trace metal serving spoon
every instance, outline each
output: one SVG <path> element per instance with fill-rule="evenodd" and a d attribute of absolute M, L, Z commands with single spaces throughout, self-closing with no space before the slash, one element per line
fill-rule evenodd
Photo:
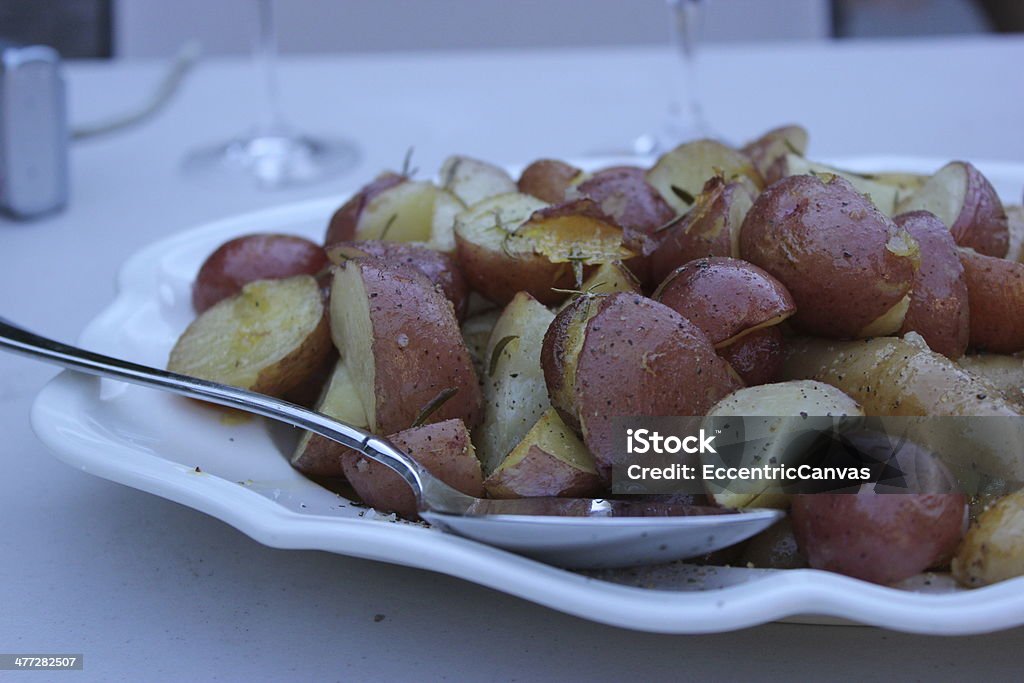
<path fill-rule="evenodd" d="M 421 517 L 446 531 L 562 566 L 595 568 L 632 566 L 698 556 L 736 543 L 759 533 L 784 515 L 778 510 L 727 511 L 717 508 L 632 500 L 537 498 L 506 500 L 480 499 L 463 494 L 432 475 L 417 462 L 383 438 L 280 399 L 229 386 L 108 357 L 42 337 L 0 318 L 0 348 L 39 359 L 79 372 L 120 380 L 174 393 L 278 420 L 334 440 L 394 470 L 409 484 L 416 496 Z"/>

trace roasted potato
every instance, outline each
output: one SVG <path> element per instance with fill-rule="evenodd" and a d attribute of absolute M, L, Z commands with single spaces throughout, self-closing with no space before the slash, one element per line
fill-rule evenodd
<path fill-rule="evenodd" d="M 963 265 L 969 306 L 969 342 L 971 347 L 978 350 L 996 353 L 1013 353 L 1024 350 L 1024 264 L 984 255 L 969 249 L 960 249 L 960 260 Z"/>
<path fill-rule="evenodd" d="M 411 267 L 422 273 L 434 284 L 440 287 L 453 306 L 459 320 L 465 319 L 469 301 L 469 287 L 455 258 L 451 255 L 419 244 L 373 240 L 356 241 L 337 243 L 327 249 L 327 254 L 331 262 L 337 264 L 355 258 L 371 257 L 389 263 Z"/>
<path fill-rule="evenodd" d="M 968 530 L 951 563 L 952 573 L 959 583 L 968 587 L 980 587 L 1019 576 L 1024 575 L 1024 489 L 1003 497 L 981 514 Z"/>
<path fill-rule="evenodd" d="M 797 310 L 792 319 L 797 326 L 812 334 L 831 337 L 867 337 L 891 334 L 900 329 L 910 300 L 909 296 L 919 255 L 918 245 L 907 231 L 898 227 L 842 177 L 832 176 L 827 183 L 815 177 L 802 175 L 784 178 L 760 194 L 744 221 L 740 237 L 740 257 L 759 266 L 781 281 L 796 302 Z"/>
<path fill-rule="evenodd" d="M 920 264 L 914 275 L 914 281 L 905 318 L 899 331 L 900 335 L 913 331 L 921 335 L 931 349 L 952 359 L 959 358 L 966 350 L 969 338 L 970 322 L 967 283 L 957 249 L 949 230 L 932 214 L 925 211 L 916 211 L 896 216 L 893 223 L 907 231 L 919 246 Z"/>
<path fill-rule="evenodd" d="M 864 485 L 858 493 L 818 493 L 793 496 L 790 515 L 800 550 L 806 556 L 811 567 L 836 572 L 875 583 L 891 584 L 948 561 L 962 537 L 966 518 L 966 498 L 959 492 L 926 494 L 908 493 L 877 494 L 871 485 Z"/>
<path fill-rule="evenodd" d="M 897 213 L 897 206 L 902 194 L 898 185 L 880 182 L 861 174 L 839 169 L 819 163 L 812 162 L 799 155 L 788 154 L 776 160 L 770 173 L 777 180 L 785 177 L 797 175 L 811 175 L 827 180 L 834 176 L 841 177 L 852 185 L 859 193 L 864 194 L 884 215 L 891 216 Z"/>
<path fill-rule="evenodd" d="M 395 433 L 425 420 L 431 422 L 459 418 L 469 426 L 478 425 L 481 415 L 481 397 L 479 384 L 450 302 L 418 271 L 369 259 L 357 259 L 336 266 L 331 290 L 330 317 L 331 336 L 346 362 L 372 432 L 386 434 Z"/>
<path fill-rule="evenodd" d="M 958 245 L 971 248 L 981 254 L 1001 258 L 1007 255 L 1009 244 L 1009 233 L 1006 213 L 995 190 L 986 178 L 971 163 L 954 161 L 941 168 L 917 191 L 899 204 L 899 211 L 927 210 L 936 215 L 949 229 Z"/>
<path fill-rule="evenodd" d="M 750 159 L 754 167 L 769 185 L 780 178 L 771 177 L 771 169 L 776 160 L 790 154 L 802 156 L 806 153 L 808 142 L 808 133 L 801 125 L 786 125 L 771 130 L 743 146 L 740 151 Z"/>
<path fill-rule="evenodd" d="M 201 314 L 184 332 L 171 351 L 167 367 L 171 371 L 274 396 L 282 397 L 303 383 L 311 373 L 321 370 L 325 360 L 332 352 L 328 325 L 319 285 L 311 275 L 301 275 L 277 280 L 260 280 L 246 284 L 239 294 L 221 301 Z"/>
<path fill-rule="evenodd" d="M 748 387 L 775 382 L 779 378 L 785 357 L 784 347 L 786 339 L 780 330 L 780 326 L 776 325 L 770 327 L 762 328 L 747 334 L 731 344 L 718 350 L 719 355 L 726 360 Z"/>
<path fill-rule="evenodd" d="M 502 309 L 492 308 L 467 318 L 460 327 L 463 339 L 472 360 L 476 373 L 482 384 L 484 379 L 487 375 L 487 347 L 494 327 L 502 313 Z"/>
<path fill-rule="evenodd" d="M 365 411 L 349 372 L 343 361 L 337 361 L 329 379 L 314 407 L 315 411 L 362 429 L 368 429 L 369 425 Z M 292 454 L 290 461 L 293 467 L 309 476 L 332 477 L 343 476 L 342 461 L 347 448 L 334 441 L 309 432 L 304 432 Z"/>
<path fill-rule="evenodd" d="M 642 293 L 642 285 L 629 268 L 620 262 L 609 262 L 600 265 L 590 272 L 588 276 L 583 282 L 579 290 L 580 294 L 608 294 L 618 292 Z M 571 302 L 571 298 L 562 303 L 561 308 L 567 307 Z"/>
<path fill-rule="evenodd" d="M 329 263 L 322 247 L 301 237 L 279 234 L 250 234 L 230 240 L 219 247 L 205 260 L 199 270 L 192 288 L 192 302 L 196 312 L 201 313 L 223 299 L 238 294 L 244 285 L 256 280 L 277 279 L 306 274 L 315 276 L 326 268 Z"/>
<path fill-rule="evenodd" d="M 518 191 L 536 198 L 550 204 L 557 204 L 565 201 L 567 190 L 584 179 L 587 175 L 579 169 L 562 161 L 550 159 L 542 159 L 533 162 L 523 170 L 517 183 Z"/>
<path fill-rule="evenodd" d="M 1019 409 L 1024 409 L 1024 361 L 1021 357 L 997 354 L 972 354 L 963 356 L 958 359 L 958 364 L 970 373 L 991 384 L 1009 401 Z"/>
<path fill-rule="evenodd" d="M 1006 205 L 1005 210 L 1007 215 L 1008 233 L 1008 250 L 1005 258 L 1011 261 L 1018 262 L 1024 262 L 1024 206 L 1018 205 Z"/>
<path fill-rule="evenodd" d="M 439 174 L 442 180 L 441 187 L 454 195 L 467 207 L 491 197 L 517 191 L 516 183 L 505 170 L 492 164 L 464 156 L 451 156 L 443 163 Z"/>
<path fill-rule="evenodd" d="M 459 491 L 475 497 L 484 497 L 483 480 L 479 462 L 475 455 L 469 433 L 460 419 L 450 419 L 445 421 L 414 427 L 389 436 L 389 441 L 423 466 L 432 474 Z M 418 517 L 418 510 L 413 491 L 401 477 L 387 466 L 368 459 L 354 451 L 346 450 L 343 460 L 344 475 L 364 503 L 378 510 L 394 512 L 403 517 L 414 520 Z"/>
<path fill-rule="evenodd" d="M 699 140 L 683 144 L 661 156 L 653 167 L 648 171 L 647 180 L 679 214 L 687 212 L 707 181 L 716 175 L 721 176 L 728 182 L 744 179 L 758 189 L 764 186 L 763 180 L 747 156 L 719 142 L 712 140 Z"/>
<path fill-rule="evenodd" d="M 793 446 L 801 436 L 808 417 L 855 417 L 864 415 L 861 406 L 852 398 L 833 386 L 819 382 L 805 380 L 783 382 L 739 389 L 716 403 L 707 413 L 708 425 L 721 424 L 718 418 L 729 417 L 745 418 L 746 437 L 751 440 L 757 439 L 759 445 L 746 462 L 748 454 L 744 451 L 743 467 L 761 467 L 780 464 L 800 465 L 805 454 Z M 733 508 L 760 507 L 785 508 L 789 502 L 789 496 L 783 492 L 778 481 L 765 479 L 739 491 L 731 490 L 727 487 L 708 488 L 707 493 L 720 506 Z M 812 427 L 817 430 L 821 422 L 813 422 Z M 705 464 L 714 464 L 709 458 Z"/>
<path fill-rule="evenodd" d="M 603 490 L 603 483 L 595 468 L 593 458 L 574 432 L 564 423 L 554 409 L 549 408 L 537 421 L 524 437 L 483 483 L 490 497 L 495 498 L 543 497 L 556 496 L 593 498 Z"/>
<path fill-rule="evenodd" d="M 727 183 L 719 176 L 714 176 L 705 184 L 701 194 L 697 196 L 691 209 L 677 220 L 664 228 L 659 245 L 650 257 L 651 274 L 654 281 L 660 283 L 675 269 L 695 259 L 711 256 L 739 257 L 739 233 L 744 220 L 753 203 L 752 196 L 744 184 L 736 182 Z"/>
<path fill-rule="evenodd" d="M 611 468 L 624 457 L 614 447 L 612 423 L 615 416 L 702 415 L 719 399 L 741 386 L 727 364 L 715 354 L 713 346 L 701 330 L 667 306 L 635 294 L 617 293 L 603 296 L 580 297 L 570 306 L 559 313 L 545 338 L 546 351 L 541 358 L 553 405 L 561 411 L 567 408 L 564 401 L 556 401 L 555 397 L 568 392 L 573 396 L 572 406 L 586 445 L 593 455 L 599 472 L 606 481 L 610 480 Z"/>
<path fill-rule="evenodd" d="M 455 195 L 426 181 L 416 181 L 394 174 L 385 174 L 355 195 L 332 216 L 325 239 L 325 246 L 356 240 L 387 240 L 405 242 L 424 242 L 441 251 L 451 251 L 455 248 L 453 232 L 454 217 L 466 207 Z"/>
<path fill-rule="evenodd" d="M 595 295 L 585 294 L 571 300 L 554 318 L 544 335 L 540 359 L 550 402 L 565 423 L 581 433 L 576 386 L 576 370 L 588 322 L 600 309 L 603 297 Z"/>
<path fill-rule="evenodd" d="M 476 434 L 477 454 L 483 464 L 485 472 L 490 474 L 523 438 L 550 406 L 540 361 L 543 338 L 554 316 L 549 310 L 526 293 L 519 293 L 506 307 L 494 327 L 487 345 L 485 373 L 482 378 L 484 401 L 484 421 Z"/>
<path fill-rule="evenodd" d="M 539 200 L 524 194 L 498 196 L 480 203 L 459 215 L 456 224 L 456 238 L 460 263 L 472 288 L 499 305 L 507 304 L 518 291 L 525 291 L 545 305 L 554 305 L 565 299 L 568 290 L 583 283 L 586 267 L 625 259 L 633 255 L 622 243 L 623 231 L 590 200 L 579 200 L 552 207 L 545 207 Z"/>

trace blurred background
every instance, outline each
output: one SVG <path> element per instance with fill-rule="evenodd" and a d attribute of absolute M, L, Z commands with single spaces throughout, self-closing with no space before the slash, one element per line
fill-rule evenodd
<path fill-rule="evenodd" d="M 280 50 L 286 53 L 306 53 L 479 48 L 660 44 L 665 42 L 664 0 L 334 0 L 286 0 L 277 5 Z M 66 58 L 144 58 L 171 55 L 185 40 L 198 39 L 207 55 L 242 53 L 251 48 L 251 0 L 0 0 L 0 38 L 52 45 Z M 703 41 L 713 42 L 812 40 L 1024 31 L 1024 3 L 1020 0 L 718 0 L 707 4 Z"/>

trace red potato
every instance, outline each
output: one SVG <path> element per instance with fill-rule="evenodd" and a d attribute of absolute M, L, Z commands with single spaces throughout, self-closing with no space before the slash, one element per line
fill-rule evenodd
<path fill-rule="evenodd" d="M 499 305 L 507 304 L 518 291 L 525 291 L 545 305 L 554 305 L 565 299 L 567 290 L 577 287 L 584 278 L 588 267 L 629 258 L 633 253 L 622 246 L 622 230 L 590 200 L 579 200 L 548 208 L 537 199 L 524 194 L 500 195 L 480 203 L 459 215 L 455 227 L 459 261 L 472 288 Z"/>
<path fill-rule="evenodd" d="M 369 426 L 365 411 L 347 367 L 343 361 L 337 361 L 323 390 L 313 408 L 318 412 L 359 428 L 368 430 Z M 349 450 L 337 442 L 309 432 L 304 432 L 299 441 L 290 459 L 291 465 L 308 476 L 329 477 L 343 476 L 343 455 Z"/>
<path fill-rule="evenodd" d="M 545 332 L 541 350 L 540 361 L 550 402 L 565 423 L 577 431 L 581 432 L 576 387 L 576 370 L 588 322 L 600 309 L 602 296 L 585 294 L 570 301 L 555 317 Z"/>
<path fill-rule="evenodd" d="M 665 228 L 659 245 L 650 258 L 651 272 L 654 281 L 660 283 L 675 269 L 695 259 L 710 256 L 739 257 L 739 235 L 742 224 L 753 203 L 751 195 L 744 184 L 735 182 L 728 183 L 719 175 L 708 180 L 691 209 L 677 221 Z"/>
<path fill-rule="evenodd" d="M 579 169 L 560 160 L 542 159 L 533 162 L 524 169 L 518 181 L 518 191 L 532 196 L 550 204 L 557 204 L 566 200 L 566 191 L 586 175 Z"/>
<path fill-rule="evenodd" d="M 661 156 L 653 167 L 648 171 L 647 180 L 679 214 L 685 213 L 699 194 L 707 181 L 714 176 L 722 176 L 727 182 L 740 181 L 750 182 L 757 190 L 764 186 L 763 180 L 747 156 L 719 142 L 712 140 L 699 140 L 683 144 Z"/>
<path fill-rule="evenodd" d="M 776 180 L 793 175 L 811 175 L 826 180 L 833 176 L 838 176 L 849 182 L 857 191 L 864 195 L 885 215 L 891 216 L 897 213 L 897 204 L 901 196 L 909 193 L 896 184 L 876 180 L 877 175 L 870 176 L 841 169 L 808 160 L 802 156 L 794 154 L 788 154 L 778 159 L 773 163 L 771 174 Z"/>
<path fill-rule="evenodd" d="M 675 212 L 652 185 L 647 182 L 645 170 L 634 167 L 614 167 L 596 173 L 589 179 L 579 185 L 577 191 L 580 196 L 588 198 L 597 203 L 603 213 L 607 214 L 623 229 L 623 244 L 638 256 L 627 264 L 640 278 L 650 285 L 657 284 L 652 280 L 649 270 L 649 258 L 658 246 L 659 241 L 657 231 L 675 216 Z"/>
<path fill-rule="evenodd" d="M 969 249 L 960 249 L 960 260 L 963 265 L 969 302 L 970 322 L 970 346 L 975 349 L 996 353 L 1014 353 L 1024 350 L 1024 264 L 1014 262 L 977 253 Z"/>
<path fill-rule="evenodd" d="M 549 497 L 592 497 L 601 493 L 604 485 L 595 468 L 593 459 L 575 433 L 563 422 L 554 409 L 549 409 L 483 483 L 491 498 Z"/>
<path fill-rule="evenodd" d="M 1009 244 L 1007 253 L 1005 257 L 1009 260 L 1016 262 L 1024 262 L 1024 206 L 1018 205 L 1006 205 L 1005 208 L 1007 216 L 1009 237 Z"/>
<path fill-rule="evenodd" d="M 453 256 L 419 244 L 373 240 L 358 241 L 338 243 L 327 248 L 327 255 L 331 262 L 337 264 L 350 259 L 371 257 L 386 262 L 411 267 L 422 273 L 433 283 L 441 288 L 445 295 L 452 303 L 459 321 L 465 318 L 469 300 L 469 287 L 462 272 Z"/>
<path fill-rule="evenodd" d="M 321 371 L 327 358 L 333 353 L 320 287 L 313 277 L 306 274 L 278 280 L 260 280 L 246 284 L 238 295 L 223 300 L 201 314 L 183 333 L 170 353 L 167 370 L 283 398 L 307 381 L 311 374 Z"/>
<path fill-rule="evenodd" d="M 487 198 L 516 191 L 516 183 L 505 170 L 492 164 L 464 156 L 451 156 L 443 163 L 439 174 L 442 181 L 442 188 L 452 193 L 467 207 Z"/>
<path fill-rule="evenodd" d="M 622 462 L 624 456 L 614 447 L 613 420 L 616 416 L 702 415 L 720 398 L 742 386 L 700 329 L 668 307 L 639 295 L 619 293 L 600 297 L 582 297 L 556 317 L 573 326 L 586 319 L 574 372 L 575 407 L 585 443 L 593 455 L 599 472 L 607 483 L 610 479 L 612 466 Z M 553 395 L 566 384 L 565 377 L 547 385 Z M 545 369 L 545 378 L 558 375 L 557 366 Z M 542 354 L 542 363 L 550 362 L 557 353 Z M 552 341 L 565 340 L 572 335 L 554 335 Z M 594 312 L 589 317 L 576 315 L 582 309 Z M 563 357 L 572 351 L 563 349 Z"/>
<path fill-rule="evenodd" d="M 934 215 L 923 210 L 895 216 L 894 223 L 907 231 L 917 241 L 920 251 L 920 265 L 915 274 L 913 287 L 905 319 L 899 332 L 900 336 L 912 330 L 921 335 L 931 349 L 952 359 L 961 357 L 967 348 L 969 332 L 969 314 L 968 293 L 964 272 L 955 243 L 949 231 Z"/>
<path fill-rule="evenodd" d="M 731 344 L 718 350 L 719 355 L 726 360 L 747 386 L 757 386 L 778 381 L 785 359 L 785 339 L 778 325 L 759 329 L 745 335 Z"/>
<path fill-rule="evenodd" d="M 800 125 L 786 125 L 771 130 L 743 146 L 740 151 L 750 159 L 754 167 L 763 178 L 768 185 L 781 178 L 772 177 L 771 170 L 773 165 L 776 160 L 789 154 L 805 155 L 808 143 L 808 132 Z"/>
<path fill-rule="evenodd" d="M 331 292 L 330 311 L 331 334 L 335 344 L 342 353 L 373 432 L 386 434 L 398 432 L 426 418 L 430 422 L 459 418 L 472 427 L 479 423 L 482 411 L 480 387 L 450 302 L 418 271 L 367 259 L 358 259 L 336 266 Z"/>
<path fill-rule="evenodd" d="M 961 585 L 969 587 L 984 586 L 1024 575 L 1024 490 L 1019 490 L 1002 498 L 983 512 L 968 530 L 951 564 L 952 573 Z"/>
<path fill-rule="evenodd" d="M 325 247 L 340 242 L 347 242 L 356 239 L 358 223 L 368 204 L 383 192 L 407 181 L 407 177 L 391 172 L 384 172 L 364 187 L 339 208 L 335 212 L 330 219 L 324 241 Z"/>
<path fill-rule="evenodd" d="M 916 241 L 904 230 L 899 228 L 844 179 L 833 175 L 826 184 L 813 176 L 790 176 L 774 184 L 758 197 L 743 223 L 740 239 L 740 256 L 759 266 L 781 281 L 796 302 L 797 310 L 792 319 L 796 325 L 813 334 L 831 337 L 864 337 L 890 334 L 898 330 L 903 322 L 919 254 Z"/>
<path fill-rule="evenodd" d="M 936 215 L 948 228 L 959 246 L 971 248 L 981 254 L 1001 258 L 1007 255 L 1009 244 L 1009 233 L 1007 215 L 995 190 L 986 178 L 972 164 L 961 161 L 954 161 L 941 168 L 917 191 L 899 205 L 899 211 L 927 210 Z"/>
<path fill-rule="evenodd" d="M 328 261 L 323 249 L 318 245 L 301 237 L 279 234 L 250 234 L 230 240 L 219 247 L 206 259 L 200 268 L 192 289 L 192 299 L 194 310 L 201 313 L 220 301 L 239 293 L 244 285 L 257 280 L 277 279 L 306 274 L 315 276 L 327 267 Z"/>
<path fill-rule="evenodd" d="M 792 497 L 791 518 L 798 545 L 812 567 L 832 571 L 879 584 L 893 584 L 949 560 L 962 537 L 966 515 L 966 500 L 962 493 L 905 494 L 879 494 L 867 485 L 857 494 L 825 493 L 797 495 Z"/>
<path fill-rule="evenodd" d="M 411 428 L 389 436 L 389 441 L 423 466 L 432 474 L 459 491 L 477 497 L 484 497 L 483 479 L 479 462 L 475 456 L 469 433 L 461 420 L 452 419 Z M 377 510 L 396 513 L 407 519 L 418 519 L 418 509 L 413 491 L 399 475 L 384 465 L 368 459 L 349 449 L 343 459 L 344 474 L 363 502 Z"/>

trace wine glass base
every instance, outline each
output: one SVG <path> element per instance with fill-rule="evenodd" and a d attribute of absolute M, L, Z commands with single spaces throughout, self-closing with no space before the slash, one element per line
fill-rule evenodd
<path fill-rule="evenodd" d="M 342 140 L 328 140 L 293 134 L 264 134 L 238 139 L 192 152 L 184 159 L 183 168 L 186 175 L 198 178 L 232 177 L 249 179 L 260 187 L 270 189 L 310 184 L 345 173 L 357 165 L 360 156 L 355 144 Z"/>

